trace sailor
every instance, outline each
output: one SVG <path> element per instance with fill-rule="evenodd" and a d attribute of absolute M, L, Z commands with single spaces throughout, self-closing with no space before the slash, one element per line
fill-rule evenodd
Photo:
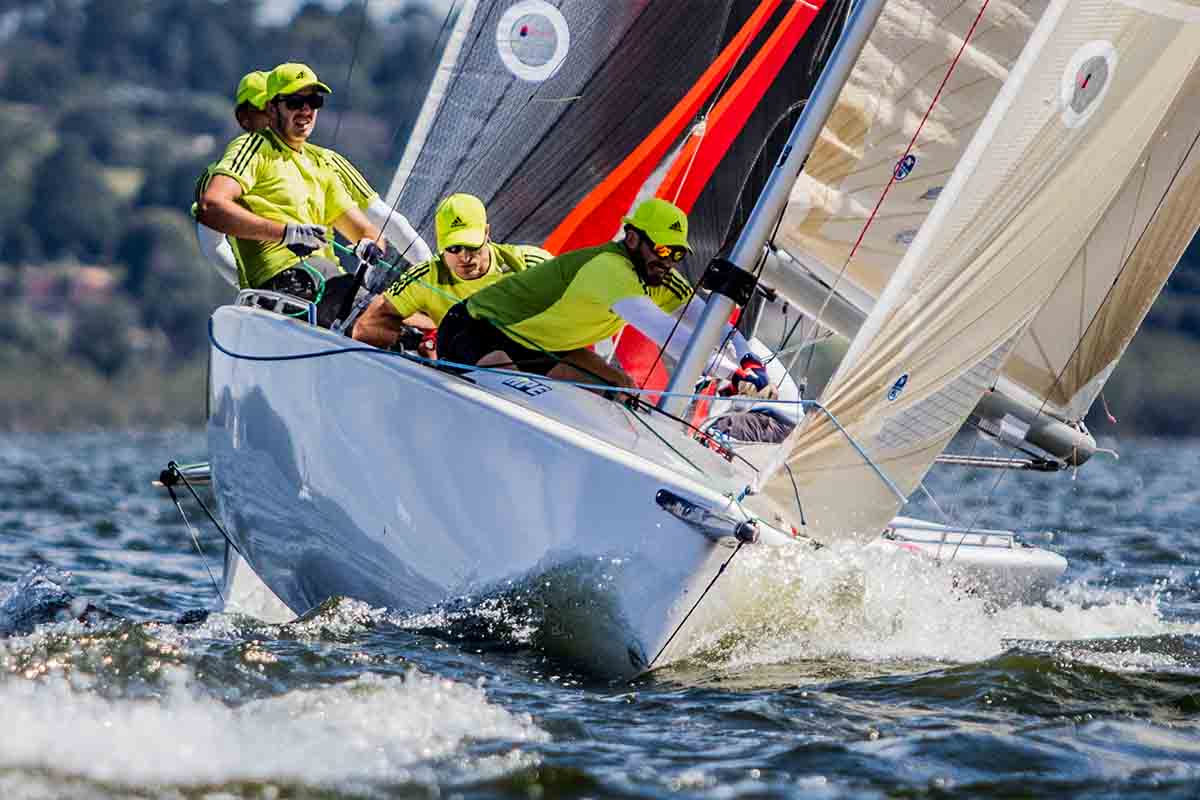
<path fill-rule="evenodd" d="M 243 76 L 236 88 L 234 114 L 239 126 L 247 133 L 253 133 L 268 127 L 269 117 L 265 110 L 267 71 L 253 71 Z M 235 287 L 240 286 L 240 269 L 232 241 L 223 234 L 198 222 L 196 226 L 197 241 L 201 252 L 222 278 Z M 213 174 L 214 163 L 207 166 L 196 183 L 195 201 L 191 208 L 191 217 L 196 218 L 199 200 Z"/>
<path fill-rule="evenodd" d="M 635 387 L 633 379 L 619 367 L 608 363 L 589 347 L 614 334 L 629 322 L 678 360 L 705 305 L 674 265 L 680 263 L 691 249 L 687 239 L 688 216 L 671 202 L 656 198 L 643 201 L 625 221 L 623 239 L 603 245 L 564 253 L 483 290 L 449 310 L 439 328 L 438 347 L 442 359 L 458 363 L 517 368 L 559 379 L 595 382 L 597 378 L 617 387 Z M 711 370 L 727 378 L 743 368 L 765 383 L 767 373 L 740 333 L 729 333 L 737 356 L 745 358 L 745 367 L 722 353 Z"/>
<path fill-rule="evenodd" d="M 359 257 L 375 258 L 386 244 L 378 228 L 371 223 L 347 190 L 332 152 L 307 144 L 329 89 L 306 64 L 284 63 L 272 70 L 267 79 L 266 104 L 270 127 L 234 138 L 215 167 L 198 203 L 198 221 L 235 239 L 245 286 L 275 290 L 313 301 L 321 294 L 325 279 L 340 273 L 327 229 L 331 225 L 356 244 Z"/>
<path fill-rule="evenodd" d="M 409 327 L 426 332 L 419 346 L 420 353 L 429 358 L 438 357 L 431 334 L 453 305 L 506 277 L 521 272 L 551 257 L 550 253 L 536 246 L 492 242 L 484 204 L 474 195 L 459 193 L 445 198 L 436 210 L 435 221 L 438 255 L 402 274 L 367 309 L 355 324 L 353 335 L 355 339 L 380 347 L 391 347 L 409 335 Z"/>

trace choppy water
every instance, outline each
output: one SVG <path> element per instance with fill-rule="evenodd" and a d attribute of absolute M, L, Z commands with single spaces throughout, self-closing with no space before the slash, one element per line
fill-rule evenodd
<path fill-rule="evenodd" d="M 461 612 L 407 617 L 342 598 L 289 625 L 271 626 L 233 615 L 195 613 L 211 606 L 215 590 L 173 505 L 148 484 L 168 459 L 203 459 L 205 442 L 199 434 L 0 436 L 0 798 L 170 798 L 664 796 L 1196 796 L 1200 782 L 1200 484 L 1200 443 L 1123 442 L 1120 462 L 1099 458 L 1073 481 L 1067 476 L 935 473 L 929 488 L 959 520 L 1034 530 L 1031 540 L 1066 555 L 1072 567 L 1047 604 L 994 609 L 978 598 L 960 597 L 939 570 L 828 551 L 771 566 L 777 577 L 741 609 L 736 627 L 712 632 L 692 657 L 631 685 L 596 684 L 542 657 L 529 621 L 497 600 Z M 724 579 L 754 581 L 762 566 L 748 550 Z M 202 526 L 201 542 L 219 570 L 220 536 Z"/>

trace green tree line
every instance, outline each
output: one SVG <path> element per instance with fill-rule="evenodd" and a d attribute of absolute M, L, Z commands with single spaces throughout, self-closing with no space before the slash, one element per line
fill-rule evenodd
<path fill-rule="evenodd" d="M 377 188 L 385 189 L 431 78 L 453 5 L 411 1 L 387 18 L 367 14 L 358 0 L 332 11 L 320 2 L 303 5 L 285 25 L 263 23 L 263 0 L 0 0 L 0 281 L 0 364 L 6 371 L 5 391 L 0 394 L 0 429 L 199 422 L 203 412 L 203 362 L 207 347 L 205 318 L 231 291 L 198 256 L 189 212 L 197 176 L 238 132 L 232 113 L 232 93 L 241 74 L 285 61 L 307 61 L 334 89 L 313 140 L 345 152 Z M 1200 374 L 1191 368 L 1200 352 L 1200 248 L 1193 244 L 1105 392 L 1120 431 L 1200 435 L 1200 425 L 1188 411 L 1200 398 Z M 1098 434 L 1114 430 L 1099 412 L 1091 419 Z"/>

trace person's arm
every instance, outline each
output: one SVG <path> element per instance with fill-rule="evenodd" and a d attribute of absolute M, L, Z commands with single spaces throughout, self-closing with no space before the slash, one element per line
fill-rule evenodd
<path fill-rule="evenodd" d="M 393 346 L 404 331 L 405 326 L 415 327 L 427 331 L 435 329 L 437 325 L 427 315 L 418 312 L 403 318 L 387 298 L 381 295 L 375 297 L 369 306 L 358 318 L 353 327 L 352 338 L 377 347 L 386 348 Z"/>
<path fill-rule="evenodd" d="M 666 345 L 666 354 L 677 361 L 682 357 L 687 344 L 693 333 L 693 327 L 665 313 L 649 297 L 639 296 L 620 300 L 613 304 L 612 310 L 660 346 Z M 718 372 L 723 377 L 728 377 L 740 368 L 738 364 L 725 356 L 718 354 L 709 368 Z M 697 298 L 692 301 L 692 305 L 703 305 Z"/>
<path fill-rule="evenodd" d="M 231 247 L 225 235 L 197 222 L 196 229 L 196 235 L 200 251 L 221 277 L 235 288 L 239 288 L 238 269 Z"/>
<path fill-rule="evenodd" d="M 433 254 L 430 248 L 404 215 L 394 210 L 375 195 L 365 209 L 365 214 L 368 220 L 386 235 L 388 239 L 410 265 L 416 265 L 432 259 Z"/>
<path fill-rule="evenodd" d="M 235 179 L 223 174 L 217 174 L 212 177 L 197 203 L 197 221 L 210 228 L 221 233 L 243 239 L 272 242 L 283 241 L 285 224 L 260 217 L 239 204 L 237 200 L 243 193 L 242 187 Z"/>
<path fill-rule="evenodd" d="M 676 314 L 681 320 L 683 324 L 694 330 L 698 324 L 701 315 L 706 307 L 705 301 L 696 295 L 692 295 Z M 739 361 L 747 355 L 753 355 L 761 360 L 765 360 L 764 356 L 754 352 L 749 343 L 737 328 L 726 322 L 725 334 L 728 336 Z M 732 335 L 729 337 L 729 332 L 732 327 Z"/>
<path fill-rule="evenodd" d="M 333 227 L 350 241 L 356 243 L 364 239 L 376 241 L 382 249 L 386 249 L 388 240 L 382 237 L 379 229 L 371 222 L 363 211 L 355 207 L 349 207 L 333 221 Z"/>

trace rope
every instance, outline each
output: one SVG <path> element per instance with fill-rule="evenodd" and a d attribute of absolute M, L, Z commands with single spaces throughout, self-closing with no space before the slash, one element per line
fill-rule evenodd
<path fill-rule="evenodd" d="M 174 503 L 190 533 L 192 540 L 218 595 L 224 604 L 224 597 L 219 584 L 216 579 L 210 567 L 206 556 L 200 544 L 198 537 L 179 500 L 172 486 L 168 484 L 166 487 Z"/>
<path fill-rule="evenodd" d="M 913 147 L 927 120 L 938 101 L 949 79 L 973 35 L 988 5 L 989 0 L 984 0 L 976 17 L 963 39 L 960 47 L 954 58 L 948 67 L 939 87 L 926 110 L 898 164 L 910 155 Z M 820 324 L 823 314 L 832 298 L 849 265 L 856 253 L 887 195 L 897 179 L 895 169 L 861 230 L 837 277 L 831 286 L 815 318 L 815 323 Z"/>
<path fill-rule="evenodd" d="M 700 596 L 686 614 L 647 666 L 649 670 L 670 644 L 717 581 L 725 571 L 729 564 L 741 549 L 746 542 L 739 541 L 733 552 L 726 561 L 722 563 L 717 572 L 706 587 Z"/>

